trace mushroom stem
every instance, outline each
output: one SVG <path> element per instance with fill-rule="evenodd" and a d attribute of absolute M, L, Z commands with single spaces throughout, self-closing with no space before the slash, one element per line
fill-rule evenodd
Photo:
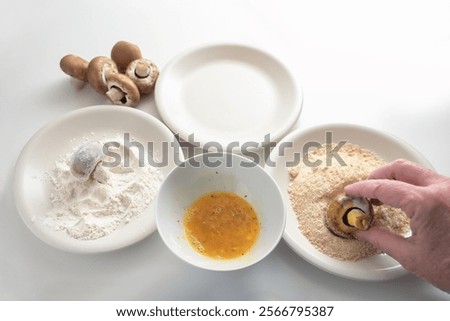
<path fill-rule="evenodd" d="M 159 75 L 159 71 L 156 65 L 151 61 L 147 59 L 141 58 L 143 59 L 137 59 L 131 62 L 128 66 L 126 70 L 126 75 L 135 83 L 139 90 L 142 95 L 151 93 L 155 85 L 157 79 Z"/>
<path fill-rule="evenodd" d="M 115 86 L 112 86 L 106 93 L 106 94 L 110 99 L 112 101 L 122 101 L 125 97 L 125 93 L 119 88 Z"/>
<path fill-rule="evenodd" d="M 109 175 L 107 171 L 104 168 L 101 163 L 99 163 L 98 163 L 93 172 L 91 175 L 92 177 L 93 178 L 100 183 L 104 184 L 105 183 L 109 180 Z"/>
<path fill-rule="evenodd" d="M 107 95 L 109 99 L 114 102 L 119 102 L 117 101 L 123 102 L 125 98 L 125 102 L 126 100 L 126 94 L 118 87 L 112 86 L 106 93 L 106 97 Z"/>
<path fill-rule="evenodd" d="M 149 76 L 151 69 L 151 67 L 147 64 L 141 61 L 138 61 L 136 65 L 135 74 L 138 78 L 145 78 Z"/>
<path fill-rule="evenodd" d="M 113 103 L 117 105 L 122 105 L 134 107 L 139 103 L 140 98 L 140 94 L 138 88 L 135 84 L 130 78 L 123 74 L 115 73 L 110 74 L 107 84 L 108 88 L 106 94 L 109 99 Z"/>
<path fill-rule="evenodd" d="M 366 230 L 369 228 L 370 224 L 371 217 L 360 209 L 358 208 L 352 208 L 347 212 L 346 217 L 348 224 L 349 225 L 361 230 Z"/>

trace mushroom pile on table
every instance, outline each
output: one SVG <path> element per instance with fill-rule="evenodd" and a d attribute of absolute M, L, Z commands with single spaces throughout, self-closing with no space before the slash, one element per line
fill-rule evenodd
<path fill-rule="evenodd" d="M 70 54 L 63 57 L 60 62 L 60 67 L 64 73 L 84 83 L 89 83 L 94 90 L 103 95 L 106 95 L 113 104 L 135 107 L 139 104 L 141 96 L 152 92 L 159 74 L 157 66 L 151 61 L 142 57 L 141 51 L 138 46 L 126 41 L 119 41 L 113 47 L 111 51 L 111 57 L 103 56 L 98 56 L 94 58 L 89 62 L 82 58 L 76 55 Z"/>

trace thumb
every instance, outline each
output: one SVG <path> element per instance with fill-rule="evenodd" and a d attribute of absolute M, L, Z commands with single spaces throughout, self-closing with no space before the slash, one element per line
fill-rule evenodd
<path fill-rule="evenodd" d="M 413 244 L 409 242 L 406 238 L 392 232 L 392 231 L 382 228 L 373 227 L 368 230 L 364 231 L 357 231 L 355 235 L 358 239 L 366 241 L 389 255 L 396 260 L 407 269 L 410 264 L 411 264 L 410 259 L 413 255 Z"/>

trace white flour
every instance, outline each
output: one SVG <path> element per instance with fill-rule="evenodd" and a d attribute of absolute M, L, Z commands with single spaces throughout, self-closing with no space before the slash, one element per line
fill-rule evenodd
<path fill-rule="evenodd" d="M 114 167 L 102 166 L 109 175 L 107 183 L 100 183 L 94 179 L 83 182 L 76 179 L 70 172 L 71 154 L 64 155 L 56 161 L 54 170 L 47 173 L 52 186 L 52 191 L 50 195 L 50 200 L 53 208 L 43 218 L 43 223 L 55 230 L 65 230 L 71 237 L 82 240 L 93 240 L 107 235 L 128 222 L 141 213 L 150 205 L 162 180 L 162 175 L 160 169 L 150 166 L 145 160 L 139 167 L 139 160 L 131 150 L 129 166 L 124 166 L 124 149 L 121 145 L 118 149 L 110 146 L 109 150 L 121 156 L 121 163 Z M 115 161 L 112 157 L 106 157 L 105 161 Z"/>

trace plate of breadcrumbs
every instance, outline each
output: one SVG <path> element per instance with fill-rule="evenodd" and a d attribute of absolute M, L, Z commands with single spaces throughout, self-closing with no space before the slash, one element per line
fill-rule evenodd
<path fill-rule="evenodd" d="M 351 279 L 376 281 L 392 279 L 407 273 L 398 262 L 366 242 L 352 238 L 343 238 L 333 233 L 327 228 L 324 218 L 330 203 L 345 186 L 357 181 L 366 179 L 371 172 L 384 164 L 399 158 L 410 160 L 428 168 L 432 168 L 431 164 L 414 148 L 397 138 L 377 130 L 357 125 L 343 124 L 328 124 L 297 130 L 286 136 L 271 153 L 265 168 L 279 184 L 287 209 L 287 220 L 283 238 L 297 254 L 312 264 L 330 273 Z M 410 236 L 409 220 L 401 210 L 382 204 L 374 207 L 374 217 L 373 226 L 384 227 L 406 237 Z"/>

